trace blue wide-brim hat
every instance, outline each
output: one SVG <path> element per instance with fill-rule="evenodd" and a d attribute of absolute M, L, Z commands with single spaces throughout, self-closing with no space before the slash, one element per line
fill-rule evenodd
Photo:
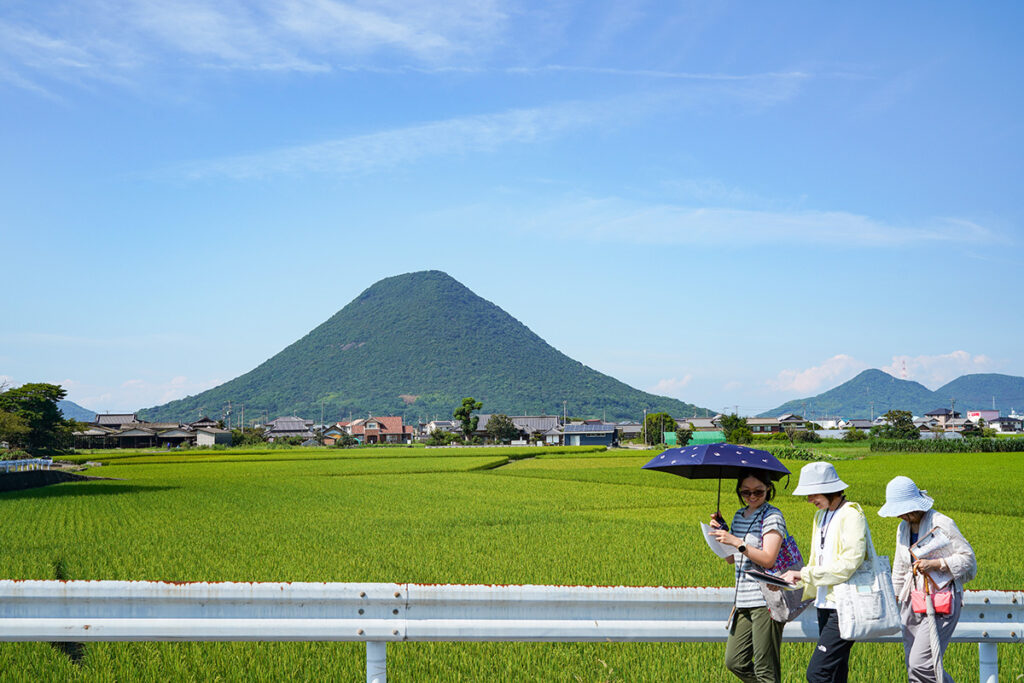
<path fill-rule="evenodd" d="M 897 476 L 888 483 L 886 489 L 886 502 L 878 511 L 879 516 L 886 517 L 896 517 L 914 511 L 927 511 L 933 506 L 934 500 L 918 487 L 908 476 Z"/>

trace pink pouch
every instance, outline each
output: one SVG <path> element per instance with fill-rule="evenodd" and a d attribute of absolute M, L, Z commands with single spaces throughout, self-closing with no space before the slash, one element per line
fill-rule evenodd
<path fill-rule="evenodd" d="M 932 595 L 935 614 L 942 615 L 949 615 L 952 611 L 952 603 L 953 593 L 950 587 L 930 594 Z M 913 612 L 923 614 L 927 613 L 927 606 L 924 591 L 913 589 L 911 592 L 911 603 Z"/>

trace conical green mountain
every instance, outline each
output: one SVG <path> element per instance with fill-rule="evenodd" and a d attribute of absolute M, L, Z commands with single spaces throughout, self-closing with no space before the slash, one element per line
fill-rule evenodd
<path fill-rule="evenodd" d="M 404 415 L 407 421 L 419 418 L 449 418 L 463 397 L 471 396 L 483 402 L 483 411 L 516 414 L 561 414 L 564 402 L 571 416 L 640 419 L 644 410 L 665 411 L 680 417 L 704 410 L 677 400 L 644 393 L 563 355 L 499 307 L 478 296 L 442 271 L 423 271 L 391 277 L 375 283 L 327 321 L 250 372 L 200 394 L 142 411 L 149 420 L 193 420 L 202 408 L 213 416 L 231 401 L 237 417 L 240 404 L 245 406 L 246 418 L 295 414 L 319 421 L 323 400 L 325 421 L 372 413 Z"/>

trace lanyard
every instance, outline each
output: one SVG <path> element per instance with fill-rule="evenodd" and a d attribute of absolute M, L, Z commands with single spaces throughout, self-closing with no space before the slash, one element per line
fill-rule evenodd
<path fill-rule="evenodd" d="M 826 510 L 822 522 L 822 527 L 820 531 L 820 544 L 819 548 L 823 553 L 828 529 L 839 510 L 846 501 L 844 499 L 837 508 L 833 511 Z M 832 512 L 831 516 L 828 512 Z"/>

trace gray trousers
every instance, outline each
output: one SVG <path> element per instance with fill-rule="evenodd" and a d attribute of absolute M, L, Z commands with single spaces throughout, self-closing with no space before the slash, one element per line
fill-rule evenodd
<path fill-rule="evenodd" d="M 910 600 L 900 605 L 902 632 L 906 664 L 910 683 L 940 683 L 935 676 L 932 652 L 930 645 L 929 625 L 925 621 L 927 615 L 913 613 Z M 958 591 L 953 600 L 951 615 L 936 615 L 935 620 L 940 646 L 940 652 L 945 652 L 960 616 L 962 596 Z M 944 683 L 955 683 L 949 673 L 944 671 Z"/>

